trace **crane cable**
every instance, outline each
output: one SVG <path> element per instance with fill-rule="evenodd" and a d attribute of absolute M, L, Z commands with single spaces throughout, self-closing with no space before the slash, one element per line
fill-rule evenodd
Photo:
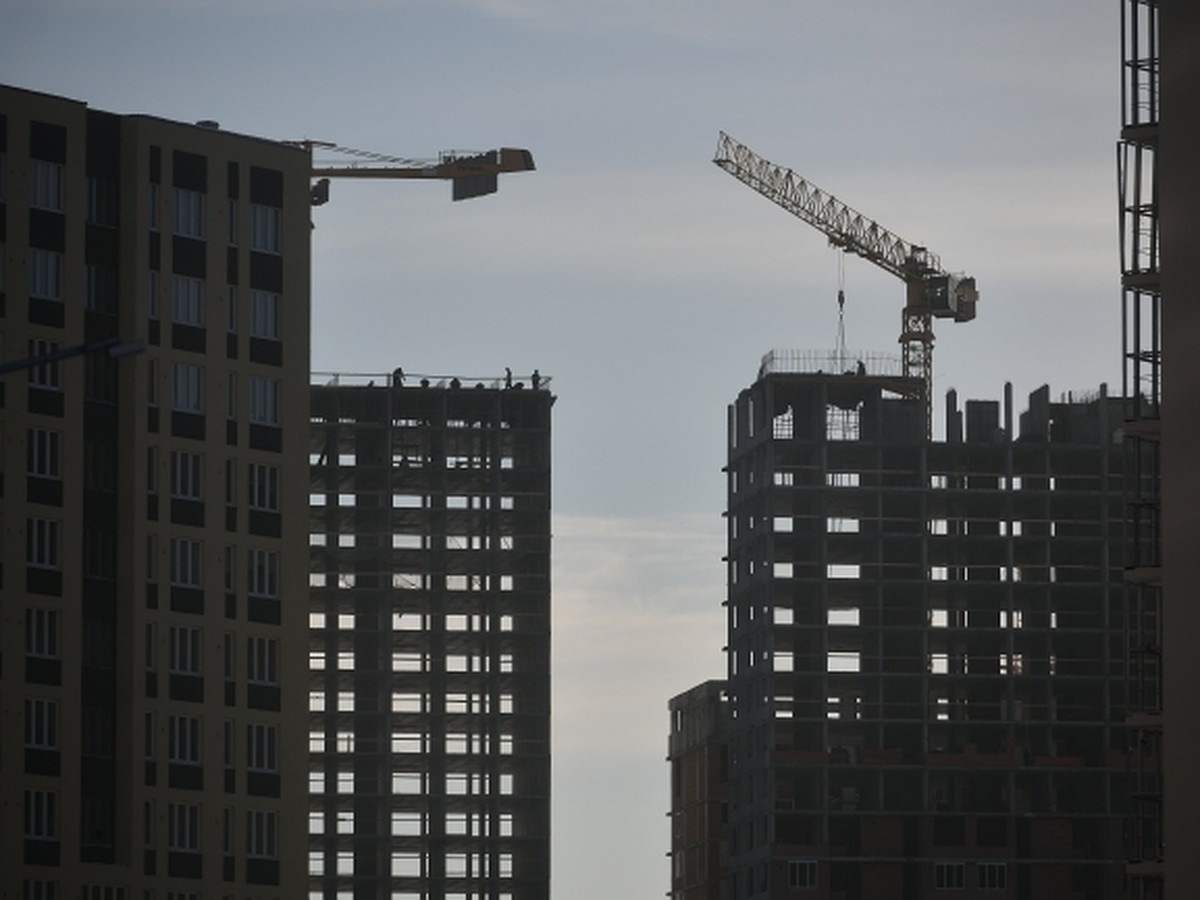
<path fill-rule="evenodd" d="M 845 302 L 844 289 L 845 269 L 844 265 L 846 252 L 837 252 L 838 270 L 837 274 L 838 288 L 837 295 L 838 313 L 837 337 L 835 350 L 837 366 L 836 371 L 845 371 L 846 361 L 846 353 L 844 315 L 844 306 Z"/>

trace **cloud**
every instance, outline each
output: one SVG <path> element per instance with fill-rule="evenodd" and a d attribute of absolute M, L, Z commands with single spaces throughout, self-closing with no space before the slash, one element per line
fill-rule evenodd
<path fill-rule="evenodd" d="M 667 727 L 666 699 L 723 671 L 722 642 L 724 617 L 721 605 L 724 596 L 723 527 L 718 517 L 664 515 L 656 518 L 555 516 L 553 611 L 555 749 L 569 752 L 600 743 L 607 757 L 634 761 L 660 758 Z"/>

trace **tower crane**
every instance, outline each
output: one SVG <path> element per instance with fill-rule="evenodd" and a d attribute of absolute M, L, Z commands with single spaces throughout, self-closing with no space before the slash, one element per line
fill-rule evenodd
<path fill-rule="evenodd" d="M 286 142 L 312 152 L 318 149 L 358 158 L 358 162 L 343 164 L 313 164 L 312 177 L 317 180 L 312 187 L 312 205 L 321 205 L 328 201 L 330 178 L 411 179 L 439 179 L 452 181 L 452 201 L 463 200 L 497 192 L 498 174 L 535 170 L 533 159 L 528 149 L 502 148 L 485 152 L 443 151 L 436 160 L 409 159 L 345 147 L 333 143 L 307 140 Z"/>
<path fill-rule="evenodd" d="M 948 272 L 942 268 L 938 256 L 922 246 L 911 244 L 786 168 L 771 163 L 722 131 L 713 163 L 823 233 L 832 246 L 863 257 L 904 281 L 907 290 L 901 325 L 902 367 L 905 378 L 918 379 L 923 387 L 927 437 L 932 436 L 932 355 L 934 340 L 932 318 L 950 318 L 961 323 L 975 318 L 978 295 L 974 278 Z"/>

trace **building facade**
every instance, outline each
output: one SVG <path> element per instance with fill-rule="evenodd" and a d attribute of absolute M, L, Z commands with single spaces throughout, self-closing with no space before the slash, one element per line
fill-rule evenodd
<path fill-rule="evenodd" d="M 305 730 L 306 572 L 305 515 L 309 348 L 309 160 L 305 153 L 278 143 L 145 116 L 125 116 L 90 109 L 82 102 L 0 86 L 0 359 L 8 368 L 0 381 L 0 830 L 0 897 L 28 900 L 192 900 L 228 897 L 291 898 L 305 891 L 304 746 L 285 737 Z M 116 359 L 110 350 L 143 352 Z"/>
<path fill-rule="evenodd" d="M 1125 389 L 1128 487 L 1126 518 L 1126 594 L 1129 625 L 1130 718 L 1129 873 L 1135 898 L 1149 900 L 1189 896 L 1200 879 L 1200 859 L 1189 851 L 1200 794 L 1200 778 L 1187 762 L 1200 737 L 1200 718 L 1192 701 L 1200 685 L 1192 655 L 1200 636 L 1200 613 L 1192 599 L 1200 573 L 1196 513 L 1200 499 L 1200 471 L 1194 457 L 1200 435 L 1193 411 L 1200 400 L 1200 374 L 1194 350 L 1200 337 L 1200 317 L 1195 299 L 1200 278 L 1197 213 L 1200 208 L 1200 111 L 1196 102 L 1200 81 L 1196 60 L 1200 39 L 1200 8 L 1187 0 L 1125 0 L 1122 5 L 1122 119 L 1118 150 Z"/>
<path fill-rule="evenodd" d="M 729 719 L 723 681 L 712 680 L 701 684 L 671 699 L 668 705 L 671 723 L 668 745 L 668 761 L 671 767 L 671 899 L 676 900 L 723 900 L 726 896 L 725 875 L 727 868 L 726 826 L 728 815 L 728 741 Z"/>
<path fill-rule="evenodd" d="M 536 373 L 531 383 L 406 380 L 398 372 L 373 379 L 338 377 L 312 388 L 310 675 L 310 896 L 353 900 L 546 900 L 549 896 L 550 692 L 550 419 L 553 397 Z"/>
<path fill-rule="evenodd" d="M 968 896 L 1095 899 L 1125 897 L 1122 835 L 1126 796 L 1121 589 L 1122 455 L 1112 436 L 1122 408 L 1104 394 L 1053 404 L 1043 387 L 1014 424 L 1010 391 L 1004 403 L 946 401 L 947 440 L 927 442 L 920 391 L 873 360 L 869 373 L 828 374 L 836 368 L 803 358 L 773 354 L 729 411 L 728 504 L 729 898 L 806 897 L 844 900 Z"/>

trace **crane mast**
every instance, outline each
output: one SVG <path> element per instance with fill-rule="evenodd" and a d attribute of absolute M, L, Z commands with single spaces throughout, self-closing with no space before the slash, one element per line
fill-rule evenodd
<path fill-rule="evenodd" d="M 978 296 L 974 279 L 945 272 L 937 255 L 902 238 L 785 167 L 770 162 L 722 131 L 713 163 L 824 234 L 834 247 L 863 257 L 902 280 L 907 287 L 900 336 L 904 377 L 919 380 L 923 387 L 927 437 L 932 435 L 932 384 L 933 318 L 952 318 L 959 322 L 973 320 Z"/>

